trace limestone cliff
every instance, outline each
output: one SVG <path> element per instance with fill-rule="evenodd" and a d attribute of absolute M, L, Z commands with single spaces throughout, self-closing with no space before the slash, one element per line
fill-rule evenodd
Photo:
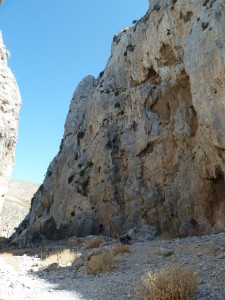
<path fill-rule="evenodd" d="M 224 226 L 225 220 L 225 76 L 225 4 L 223 0 L 163 0 L 154 1 L 144 17 L 131 28 L 123 30 L 113 38 L 111 54 L 105 69 L 96 80 L 93 76 L 84 77 L 74 93 L 65 125 L 65 131 L 58 154 L 50 164 L 43 184 L 35 195 L 30 215 L 30 223 L 43 234 L 49 238 L 73 235 L 81 236 L 97 232 L 99 223 L 104 223 L 106 234 L 114 235 L 123 233 L 135 225 L 146 223 L 165 231 L 177 229 L 181 232 L 193 224 L 208 232 L 216 226 Z"/>
<path fill-rule="evenodd" d="M 18 128 L 18 116 L 21 103 L 21 99 L 18 87 L 15 79 L 11 71 L 7 65 L 7 60 L 9 53 L 6 49 L 3 43 L 2 36 L 0 31 L 0 214 L 3 202 L 3 197 L 7 190 L 7 182 L 11 175 L 12 170 L 14 163 L 14 156 L 15 146 L 17 138 Z"/>

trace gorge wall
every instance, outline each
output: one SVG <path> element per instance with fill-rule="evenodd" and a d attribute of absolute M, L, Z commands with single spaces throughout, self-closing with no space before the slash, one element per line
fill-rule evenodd
<path fill-rule="evenodd" d="M 1 32 L 0 33 L 0 217 L 3 203 L 3 198 L 7 190 L 7 184 L 11 174 L 14 163 L 14 154 L 18 131 L 18 117 L 19 111 L 21 104 L 21 99 L 18 87 L 15 79 L 11 71 L 7 65 L 7 60 L 9 53 L 6 49 L 4 45 Z"/>
<path fill-rule="evenodd" d="M 34 198 L 30 215 L 30 224 L 48 238 L 57 238 L 74 235 L 81 236 L 97 233 L 99 224 L 104 224 L 105 233 L 113 236 L 124 233 L 135 225 L 148 224 L 156 226 L 158 230 L 164 231 L 177 230 L 181 233 L 194 223 L 206 231 L 210 231 L 217 226 L 225 226 L 225 73 L 225 4 L 223 0 L 162 0 L 154 1 L 144 17 L 132 27 L 121 31 L 118 35 L 113 38 L 111 54 L 104 71 L 100 73 L 98 79 L 88 76 L 81 81 L 73 95 L 65 125 L 65 130 L 58 154 L 51 163 L 47 171 L 45 179 Z"/>

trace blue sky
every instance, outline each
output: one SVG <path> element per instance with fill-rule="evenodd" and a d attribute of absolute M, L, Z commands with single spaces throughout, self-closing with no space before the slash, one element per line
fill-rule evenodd
<path fill-rule="evenodd" d="M 97 76 L 103 70 L 110 55 L 110 51 L 113 35 L 118 33 L 122 28 L 132 26 L 132 21 L 143 16 L 147 10 L 149 4 L 147 0 L 115 0 L 111 1 L 101 0 L 66 0 L 62 1 L 52 0 L 39 1 L 31 0 L 6 0 L 0 8 L 0 30 L 2 30 L 4 42 L 11 55 L 8 63 L 15 76 L 20 89 L 23 104 L 20 112 L 19 135 L 16 150 L 16 158 L 12 178 L 41 183 L 43 179 L 49 164 L 58 151 L 71 98 L 76 87 L 82 78 L 88 75 Z"/>

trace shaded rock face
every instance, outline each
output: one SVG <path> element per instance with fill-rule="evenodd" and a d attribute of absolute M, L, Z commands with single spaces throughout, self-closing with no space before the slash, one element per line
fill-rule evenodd
<path fill-rule="evenodd" d="M 18 87 L 15 79 L 10 69 L 8 68 L 7 63 L 8 52 L 3 44 L 2 35 L 0 31 L 0 214 L 3 202 L 3 197 L 7 190 L 7 182 L 11 175 L 12 170 L 14 163 L 14 155 L 16 142 L 17 138 L 18 128 L 18 116 L 21 103 L 21 99 Z"/>
<path fill-rule="evenodd" d="M 30 224 L 50 238 L 74 235 L 80 236 L 97 233 L 99 224 L 104 224 L 106 234 L 115 236 L 125 232 L 135 225 L 150 224 L 163 231 L 176 230 L 183 232 L 192 224 L 210 232 L 217 225 L 224 226 L 225 218 L 225 185 L 224 181 L 225 165 L 225 48 L 224 43 L 225 33 L 225 5 L 223 0 L 204 0 L 198 1 L 167 0 L 153 2 L 148 12 L 135 26 L 121 32 L 113 39 L 111 56 L 104 71 L 96 78 L 89 76 L 83 79 L 74 93 L 65 125 L 65 131 L 58 154 L 50 164 L 44 183 L 35 196 L 30 215 Z"/>

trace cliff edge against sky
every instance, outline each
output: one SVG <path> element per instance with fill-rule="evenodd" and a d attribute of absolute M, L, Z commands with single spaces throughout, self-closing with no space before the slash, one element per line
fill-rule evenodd
<path fill-rule="evenodd" d="M 18 119 L 19 111 L 21 104 L 21 99 L 19 90 L 15 79 L 11 71 L 7 65 L 7 60 L 9 53 L 6 49 L 3 41 L 1 31 L 0 34 L 0 218 L 1 216 L 1 211 L 3 203 L 3 198 L 7 190 L 8 181 L 11 175 L 12 170 L 14 163 L 15 147 L 17 138 L 18 130 Z"/>

